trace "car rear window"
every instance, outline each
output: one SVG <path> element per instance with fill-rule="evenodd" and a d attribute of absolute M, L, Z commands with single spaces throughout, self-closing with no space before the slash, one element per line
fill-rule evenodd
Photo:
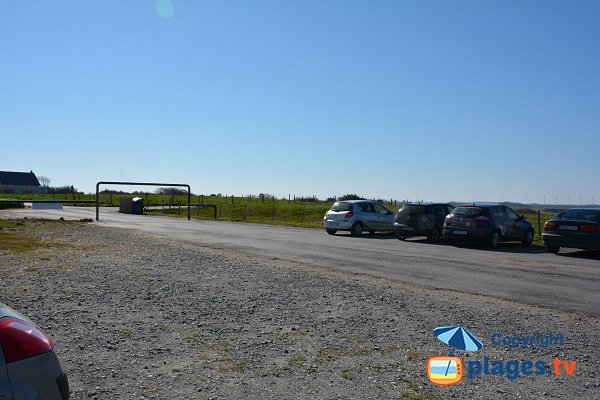
<path fill-rule="evenodd" d="M 422 205 L 405 205 L 399 210 L 399 214 L 406 214 L 410 215 L 421 214 L 426 212 L 426 206 Z"/>
<path fill-rule="evenodd" d="M 333 204 L 330 210 L 333 211 L 340 211 L 338 212 L 347 211 L 352 211 L 352 203 L 346 202 L 337 202 Z"/>
<path fill-rule="evenodd" d="M 566 220 L 591 221 L 589 222 L 600 222 L 600 211 L 594 210 L 568 210 L 562 215 L 561 219 Z"/>
<path fill-rule="evenodd" d="M 476 207 L 456 207 L 452 212 L 452 214 L 456 215 L 460 215 L 471 218 L 472 217 L 476 217 L 482 215 L 486 211 L 482 208 Z"/>

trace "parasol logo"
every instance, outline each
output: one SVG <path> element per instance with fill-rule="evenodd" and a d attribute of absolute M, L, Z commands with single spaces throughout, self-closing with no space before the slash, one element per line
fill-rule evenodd
<path fill-rule="evenodd" d="M 463 372 L 462 362 L 460 358 L 454 356 L 452 348 L 447 356 L 436 356 L 428 358 L 427 367 L 428 379 L 434 384 L 442 386 L 447 386 L 455 384 L 462 380 Z M 461 326 L 443 326 L 434 328 L 434 334 L 439 340 L 457 350 L 470 351 L 477 351 L 483 347 L 482 342 L 474 335 L 465 328 Z"/>

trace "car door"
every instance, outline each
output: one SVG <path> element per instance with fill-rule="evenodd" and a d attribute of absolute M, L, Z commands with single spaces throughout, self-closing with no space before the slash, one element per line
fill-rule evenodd
<path fill-rule="evenodd" d="M 504 206 L 504 210 L 506 214 L 507 222 L 507 227 L 510 233 L 509 232 L 510 239 L 515 240 L 519 240 L 523 238 L 525 234 L 524 227 L 520 223 L 522 220 L 516 212 L 509 207 Z"/>
<path fill-rule="evenodd" d="M 373 204 L 369 202 L 362 202 L 357 204 L 361 212 L 361 220 L 365 226 L 365 230 L 376 230 L 377 222 L 378 222 L 373 208 Z"/>
<path fill-rule="evenodd" d="M 510 238 L 511 232 L 510 227 L 508 223 L 506 214 L 503 206 L 494 206 L 489 209 L 493 222 L 494 227 L 499 230 L 500 230 L 501 234 L 501 238 L 504 239 Z"/>
<path fill-rule="evenodd" d="M 379 204 L 374 203 L 373 206 L 375 212 L 376 220 L 376 230 L 393 230 L 393 213 L 386 209 L 386 208 Z"/>

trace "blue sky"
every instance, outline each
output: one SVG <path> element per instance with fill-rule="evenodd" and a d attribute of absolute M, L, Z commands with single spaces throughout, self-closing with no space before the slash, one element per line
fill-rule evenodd
<path fill-rule="evenodd" d="M 297 1 L 159 0 L 3 0 L 0 9 L 0 170 L 32 171 L 50 178 L 52 185 L 72 185 L 91 192 L 99 180 L 188 182 L 196 193 L 334 195 L 357 192 L 365 196 L 417 200 L 469 200 L 543 202 L 568 202 L 600 200 L 600 27 L 600 1 L 361 1 L 343 0 Z"/>

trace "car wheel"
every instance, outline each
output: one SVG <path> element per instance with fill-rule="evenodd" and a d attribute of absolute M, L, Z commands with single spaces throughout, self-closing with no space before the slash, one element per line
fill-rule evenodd
<path fill-rule="evenodd" d="M 499 246 L 500 240 L 500 235 L 498 231 L 493 231 L 490 236 L 487 242 L 487 243 L 490 248 L 496 248 Z"/>
<path fill-rule="evenodd" d="M 548 244 L 547 249 L 548 253 L 558 254 L 557 253 L 559 252 L 560 248 L 559 246 L 549 246 Z"/>
<path fill-rule="evenodd" d="M 433 228 L 427 232 L 427 240 L 434 243 L 439 241 L 440 237 L 440 233 L 438 229 L 437 228 Z"/>
<path fill-rule="evenodd" d="M 453 245 L 455 244 L 455 240 L 448 238 L 444 238 L 444 243 L 447 245 Z"/>
<path fill-rule="evenodd" d="M 526 246 L 530 246 L 532 243 L 534 239 L 534 233 L 532 230 L 528 230 L 524 238 L 522 239 L 521 243 Z"/>
<path fill-rule="evenodd" d="M 326 232 L 331 235 L 334 235 L 337 231 L 338 230 L 326 228 Z"/>
<path fill-rule="evenodd" d="M 351 235 L 355 236 L 359 236 L 362 235 L 363 231 L 364 228 L 362 223 L 360 222 L 356 222 L 352 227 L 350 231 Z"/>

